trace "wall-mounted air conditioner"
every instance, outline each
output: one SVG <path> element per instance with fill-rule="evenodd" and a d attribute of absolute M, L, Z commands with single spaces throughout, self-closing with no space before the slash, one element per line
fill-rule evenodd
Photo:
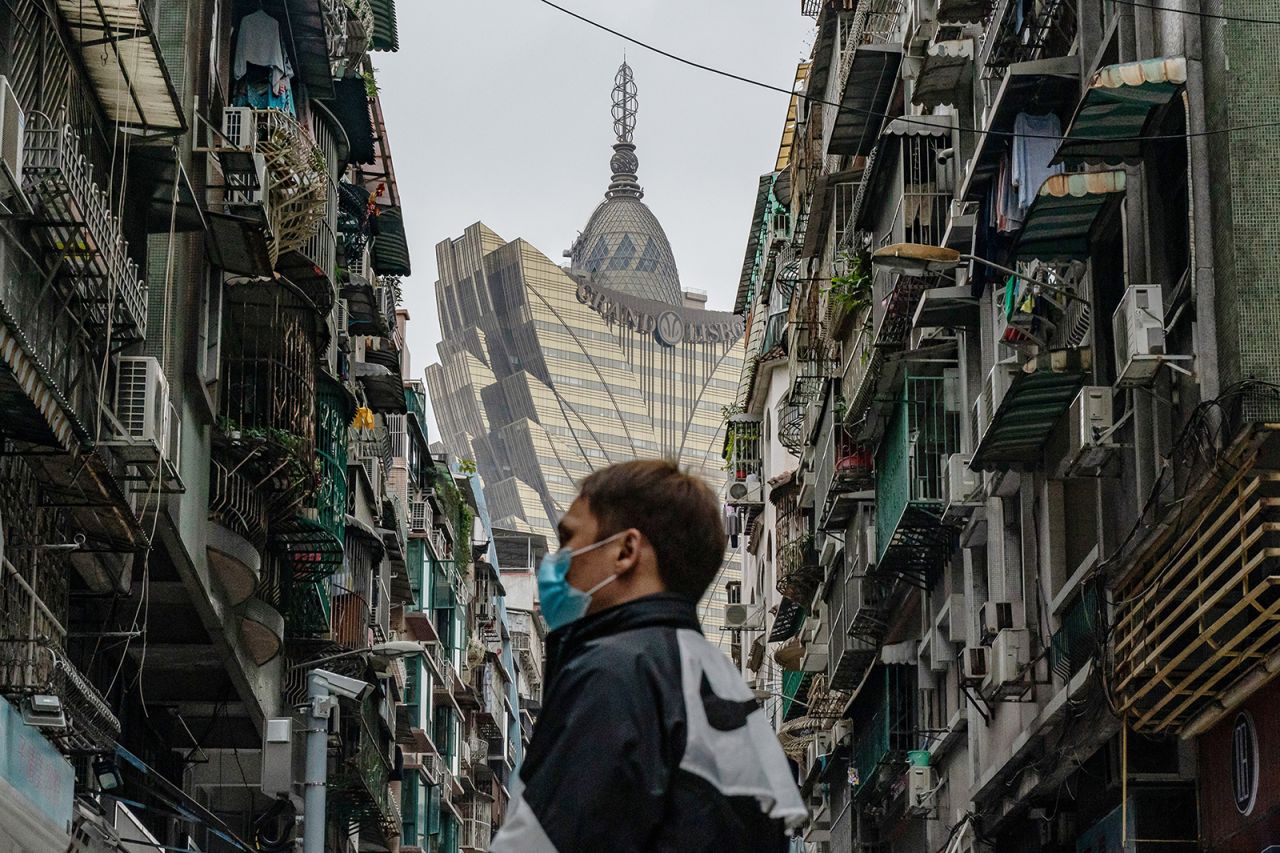
<path fill-rule="evenodd" d="M 997 634 L 990 647 L 990 674 L 988 682 L 988 694 L 998 698 L 1007 698 L 1024 694 L 1030 683 L 1030 635 L 1028 631 L 1016 629 L 1003 629 Z"/>
<path fill-rule="evenodd" d="M 244 151 L 252 150 L 256 147 L 258 135 L 256 111 L 250 107 L 228 107 L 223 109 L 222 136 L 224 145 Z"/>
<path fill-rule="evenodd" d="M 828 667 L 830 657 L 829 652 L 829 643 L 825 641 L 820 642 L 816 641 L 807 644 L 804 649 L 801 666 L 802 671 L 809 672 L 825 672 Z"/>
<path fill-rule="evenodd" d="M 1022 602 L 1002 601 L 987 601 L 982 604 L 979 614 L 979 625 L 982 642 L 987 642 L 991 640 L 1002 630 L 1025 628 L 1025 609 Z"/>
<path fill-rule="evenodd" d="M 953 454 L 947 457 L 946 465 L 947 475 L 943 484 L 943 521 L 949 523 L 959 522 L 971 515 L 974 509 L 982 505 L 983 501 L 982 489 L 983 483 L 980 474 L 969 467 L 971 454 Z"/>
<path fill-rule="evenodd" d="M 153 357 L 141 356 L 122 356 L 119 361 L 115 392 L 115 413 L 123 434 L 119 437 L 133 441 L 153 443 L 162 455 L 167 455 L 170 432 L 170 412 L 168 383 L 159 361 Z"/>
<path fill-rule="evenodd" d="M 726 496 L 728 504 L 735 505 L 761 504 L 763 500 L 763 491 L 759 476 L 755 474 L 749 474 L 744 479 L 730 478 L 726 486 Z"/>
<path fill-rule="evenodd" d="M 724 626 L 725 630 L 762 630 L 764 621 L 764 610 L 762 606 L 743 603 L 730 603 L 725 606 Z"/>
<path fill-rule="evenodd" d="M 429 533 L 431 516 L 428 502 L 424 500 L 410 500 L 409 505 L 409 528 L 412 533 Z"/>
<path fill-rule="evenodd" d="M 1113 407 L 1113 389 L 1105 386 L 1085 386 L 1070 405 L 1068 427 L 1068 451 L 1065 462 L 1065 470 L 1068 476 L 1096 476 L 1100 474 L 1117 448 L 1111 437 L 1114 424 Z"/>
<path fill-rule="evenodd" d="M 1117 385 L 1124 386 L 1144 385 L 1153 380 L 1165 358 L 1165 339 L 1162 288 L 1157 285 L 1135 285 L 1127 288 L 1113 317 L 1113 335 L 1116 355 Z"/>
<path fill-rule="evenodd" d="M 25 117 L 7 77 L 0 76 L 0 168 L 7 180 L 9 188 L 20 192 L 24 163 Z M 0 194 L 7 195 L 5 184 L 0 182 Z"/>
<path fill-rule="evenodd" d="M 985 379 L 982 391 L 975 403 L 977 432 L 976 438 L 980 440 L 989 427 L 1005 396 L 1021 369 L 1017 362 L 1001 362 L 994 365 Z"/>
<path fill-rule="evenodd" d="M 986 680 L 990 671 L 989 661 L 991 652 L 987 646 L 969 646 L 964 649 L 963 656 L 963 681 L 966 686 L 973 687 L 978 687 Z"/>
<path fill-rule="evenodd" d="M 907 809 L 909 813 L 919 815 L 931 811 L 931 803 L 937 788 L 935 773 L 932 767 L 911 765 L 907 770 Z"/>
<path fill-rule="evenodd" d="M 373 457 L 365 457 L 359 460 L 365 471 L 371 485 L 372 493 L 372 501 L 375 507 L 380 507 L 383 495 L 383 471 L 381 458 Z"/>

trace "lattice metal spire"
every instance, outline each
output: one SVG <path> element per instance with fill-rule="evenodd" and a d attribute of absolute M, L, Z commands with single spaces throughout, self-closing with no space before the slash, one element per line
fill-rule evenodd
<path fill-rule="evenodd" d="M 632 69 L 624 59 L 615 77 L 612 112 L 617 141 L 611 163 L 613 178 L 606 197 L 628 196 L 642 199 L 643 191 L 637 182 L 638 164 L 633 138 L 638 110 L 638 92 Z"/>

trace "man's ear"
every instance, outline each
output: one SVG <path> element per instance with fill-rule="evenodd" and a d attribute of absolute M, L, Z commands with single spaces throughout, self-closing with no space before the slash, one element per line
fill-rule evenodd
<path fill-rule="evenodd" d="M 643 537 L 638 529 L 632 528 L 627 530 L 621 538 L 619 553 L 617 559 L 619 574 L 630 571 L 639 565 L 643 542 Z"/>

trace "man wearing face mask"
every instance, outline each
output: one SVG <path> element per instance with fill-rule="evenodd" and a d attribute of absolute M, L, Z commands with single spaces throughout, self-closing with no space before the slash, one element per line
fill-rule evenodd
<path fill-rule="evenodd" d="M 513 804 L 491 848 L 494 853 L 623 853 L 787 851 L 787 831 L 803 822 L 807 813 L 774 732 L 733 663 L 702 636 L 695 606 L 723 566 L 726 540 L 720 506 L 707 486 L 672 463 L 654 460 L 623 463 L 594 473 L 583 482 L 580 494 L 559 524 L 560 551 L 547 555 L 537 573 L 540 607 L 549 627 L 543 707 L 512 791 Z"/>

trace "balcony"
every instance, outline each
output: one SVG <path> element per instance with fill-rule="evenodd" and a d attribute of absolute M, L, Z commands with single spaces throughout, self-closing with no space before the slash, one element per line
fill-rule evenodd
<path fill-rule="evenodd" d="M 322 315 L 327 314 L 334 304 L 337 275 L 337 245 L 338 191 L 334 180 L 326 180 L 325 185 L 325 201 L 321 215 L 301 244 L 290 250 L 280 252 L 277 270 L 303 291 Z M 317 109 L 312 112 L 310 137 L 314 142 L 314 150 L 325 164 L 326 174 L 331 175 L 340 171 L 337 135 L 339 131 L 327 111 Z"/>
<path fill-rule="evenodd" d="M 236 469 L 267 495 L 267 510 L 272 520 L 294 517 L 318 486 L 315 448 L 317 392 L 316 359 L 317 317 L 307 301 L 288 289 L 272 284 L 240 284 L 229 290 L 224 327 L 222 385 L 219 416 L 214 434 L 214 455 Z"/>
<path fill-rule="evenodd" d="M 58 567 L 36 556 L 39 552 L 17 550 L 17 554 L 27 557 L 21 570 L 1 554 L 3 603 L 0 607 L 0 687 L 0 693 L 18 703 L 35 694 L 54 695 L 62 701 L 66 724 L 56 729 L 44 729 L 45 735 L 65 752 L 113 749 L 121 730 L 120 724 L 98 691 L 67 657 L 63 649 L 67 640 L 67 632 L 62 621 L 40 594 L 56 593 L 61 582 Z"/>
<path fill-rule="evenodd" d="M 823 570 L 818 561 L 808 515 L 800 504 L 800 490 L 794 479 L 774 486 L 770 496 L 776 507 L 777 565 L 777 589 L 783 596 L 803 605 L 808 604 L 822 578 Z"/>
<path fill-rule="evenodd" d="M 827 405 L 819 432 L 815 456 L 816 482 L 815 505 L 821 531 L 832 531 L 842 529 L 853 516 L 856 506 L 855 495 L 874 488 L 874 457 L 870 450 L 855 438 L 852 432 L 837 420 L 836 405 Z"/>
<path fill-rule="evenodd" d="M 223 215 L 212 222 L 215 259 L 222 268 L 248 275 L 267 275 L 283 257 L 306 247 L 322 223 L 336 215 L 336 202 L 328 170 L 333 164 L 298 121 L 281 110 L 231 107 L 224 109 L 221 130 L 206 129 L 207 142 L 199 149 L 215 155 L 223 183 L 211 187 L 210 204 Z M 326 260 L 332 253 L 332 242 L 324 248 Z"/>
<path fill-rule="evenodd" d="M 389 798 L 389 782 L 392 768 L 387 753 L 388 747 L 382 734 L 377 703 L 370 698 L 359 705 L 358 713 L 343 714 L 340 752 L 331 772 L 328 796 L 331 808 L 341 823 L 385 839 L 396 836 L 400 831 L 399 816 L 393 812 Z"/>
<path fill-rule="evenodd" d="M 1113 592 L 1118 605 L 1113 632 L 1114 675 L 1111 682 L 1121 709 L 1137 731 L 1164 734 L 1203 731 L 1217 711 L 1266 681 L 1280 652 L 1280 543 L 1280 475 L 1260 466 L 1258 444 L 1244 439 L 1220 453 L 1218 463 L 1204 485 L 1173 506 L 1155 528 L 1164 531 L 1142 546 Z"/>
<path fill-rule="evenodd" d="M 906 753 L 920 745 L 916 712 L 916 678 L 915 665 L 886 665 L 873 674 L 854 704 L 852 711 L 853 718 L 861 722 L 853 743 L 849 776 L 854 798 L 861 799 L 892 790 L 895 769 L 905 764 Z"/>
<path fill-rule="evenodd" d="M 460 820 L 459 846 L 462 850 L 479 851 L 489 851 L 492 835 L 491 823 L 492 817 L 492 804 L 473 797 L 458 804 Z"/>
<path fill-rule="evenodd" d="M 24 172 L 34 211 L 33 230 L 50 254 L 58 259 L 59 274 L 71 283 L 70 304 L 81 313 L 87 329 L 100 343 L 109 343 L 114 351 L 145 338 L 147 328 L 147 291 L 138 267 L 130 258 L 119 219 L 112 213 L 110 197 L 94 183 L 92 167 L 80 150 L 78 141 L 70 126 L 60 124 L 34 111 L 28 115 Z"/>
<path fill-rule="evenodd" d="M 890 617 L 893 582 L 853 571 L 846 571 L 833 583 L 830 600 L 831 634 L 827 683 L 831 689 L 849 691 L 856 689 L 867 671 L 876 663 Z"/>
<path fill-rule="evenodd" d="M 1077 30 L 1076 4 L 1066 0 L 1047 0 L 1036 5 L 1029 14 L 1017 14 L 1015 10 L 1018 0 L 997 0 L 987 7 L 990 11 L 984 21 L 984 29 L 979 42 L 979 51 L 984 75 L 989 78 L 995 77 L 1011 64 L 1067 55 L 1075 41 Z"/>
<path fill-rule="evenodd" d="M 267 544 L 268 514 L 265 499 L 248 478 L 215 459 L 211 467 L 207 553 L 211 571 L 217 578 L 232 605 L 239 605 L 251 596 L 259 581 L 262 567 L 262 552 Z"/>
<path fill-rule="evenodd" d="M 1045 352 L 1029 363 L 1030 370 L 1020 369 L 1015 365 L 997 364 L 987 380 L 980 399 L 975 407 L 978 441 L 969 467 L 976 471 L 1032 469 L 1042 463 L 1043 451 L 1062 417 L 1070 407 L 1089 375 L 1091 364 L 1091 351 L 1086 349 Z"/>
<path fill-rule="evenodd" d="M 1076 601 L 1063 615 L 1060 628 L 1051 636 L 1050 653 L 1050 664 L 1055 674 L 1065 681 L 1069 681 L 1101 648 L 1105 640 L 1104 620 L 1105 616 L 1104 605 L 1100 589 L 1091 583 L 1085 587 Z"/>
<path fill-rule="evenodd" d="M 907 376 L 879 448 L 876 464 L 876 540 L 879 550 L 875 571 L 903 576 L 911 582 L 923 585 L 951 548 L 951 533 L 941 524 L 942 498 L 947 456 L 959 449 L 959 413 L 954 406 L 956 391 L 947 385 L 954 380 L 942 376 Z"/>

